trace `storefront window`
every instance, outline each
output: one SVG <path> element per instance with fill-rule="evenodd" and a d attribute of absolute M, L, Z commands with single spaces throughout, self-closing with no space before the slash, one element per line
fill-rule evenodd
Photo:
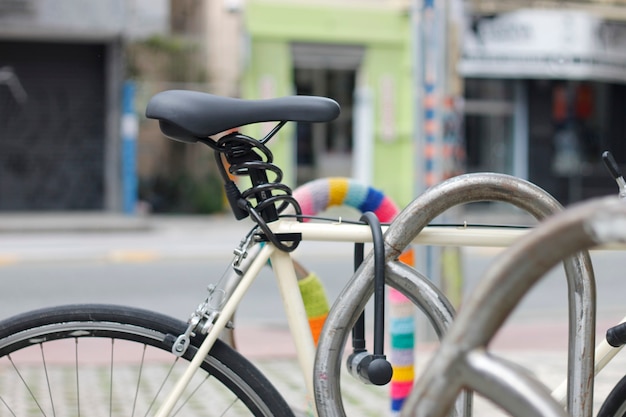
<path fill-rule="evenodd" d="M 622 116 L 617 116 L 615 104 L 624 102 L 624 89 L 622 85 L 582 80 L 533 80 L 528 83 L 529 132 L 530 159 L 529 157 L 530 180 L 543 188 L 565 205 L 590 197 L 614 193 L 616 188 L 601 160 L 601 155 L 604 150 L 611 150 L 622 163 L 626 162 L 626 158 L 621 155 L 624 145 L 625 124 Z"/>
<path fill-rule="evenodd" d="M 351 70 L 315 69 L 305 69 L 295 68 L 294 73 L 297 94 L 324 96 L 335 99 L 342 107 L 341 115 L 337 119 L 327 123 L 298 123 L 297 150 L 297 183 L 301 184 L 321 176 L 349 176 L 351 172 L 353 127 L 353 116 L 352 111 L 354 90 L 357 71 Z"/>
<path fill-rule="evenodd" d="M 295 42 L 290 45 L 296 94 L 324 96 L 332 98 L 338 102 L 342 109 L 340 116 L 329 123 L 298 123 L 297 156 L 297 183 L 300 184 L 322 176 L 350 176 L 352 168 L 353 110 L 354 91 L 357 71 L 360 67 L 365 51 L 364 46 L 349 44 L 324 44 L 304 42 Z"/>
<path fill-rule="evenodd" d="M 566 82 L 552 82 L 552 121 L 554 128 L 554 156 L 552 169 L 556 175 L 563 176 L 580 175 L 590 169 L 588 165 L 598 162 L 603 148 L 607 146 L 600 129 L 603 117 L 599 111 L 603 106 L 606 93 L 606 84 L 598 83 L 570 81 Z"/>
<path fill-rule="evenodd" d="M 513 169 L 513 117 L 514 111 L 512 85 L 510 81 L 503 80 L 465 79 L 465 133 L 467 164 L 467 172 L 485 171 L 505 173 L 512 173 Z"/>

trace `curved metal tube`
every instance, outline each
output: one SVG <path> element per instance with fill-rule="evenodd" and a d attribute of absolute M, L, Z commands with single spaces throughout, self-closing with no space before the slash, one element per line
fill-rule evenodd
<path fill-rule="evenodd" d="M 458 176 L 436 185 L 419 196 L 398 215 L 385 234 L 385 254 L 386 262 L 396 259 L 400 254 L 430 221 L 453 206 L 482 201 L 498 201 L 512 204 L 526 211 L 538 219 L 542 219 L 562 210 L 562 206 L 552 196 L 532 183 L 508 175 L 492 173 L 476 173 Z M 581 253 L 565 261 L 568 286 L 569 312 L 568 393 L 568 408 L 574 417 L 590 416 L 591 411 L 591 400 L 593 384 L 593 347 L 595 343 L 595 283 L 589 253 Z M 339 387 L 334 378 L 328 378 L 338 369 L 344 341 L 333 337 L 337 328 L 350 328 L 352 321 L 350 312 L 365 303 L 373 277 L 373 259 L 370 254 L 350 280 L 329 312 L 318 346 L 314 371 L 314 384 L 316 405 L 321 416 L 345 416 L 341 402 L 328 401 L 328 398 L 340 398 Z"/>
<path fill-rule="evenodd" d="M 589 201 L 572 207 L 548 220 L 522 238 L 499 256 L 489 269 L 467 301 L 444 337 L 439 350 L 415 386 L 403 409 L 402 416 L 441 417 L 446 413 L 451 403 L 448 399 L 457 393 L 459 388 L 446 384 L 465 369 L 476 375 L 484 375 L 496 372 L 489 364 L 478 366 L 473 356 L 478 352 L 484 352 L 486 346 L 520 300 L 538 280 L 563 258 L 598 245 L 626 241 L 626 204 L 615 197 Z M 521 374 L 510 367 L 510 383 L 498 393 L 498 401 L 508 407 L 507 411 L 513 415 L 536 416 L 552 416 L 551 411 L 557 405 L 556 401 L 548 396 L 541 397 L 542 388 L 523 387 L 517 383 Z M 509 400 L 515 396 L 524 397 L 533 404 L 532 413 L 526 408 Z M 478 382 L 462 377 L 464 387 L 479 390 L 482 378 L 478 377 Z"/>
<path fill-rule="evenodd" d="M 423 311 L 440 337 L 447 331 L 455 315 L 454 309 L 445 296 L 430 280 L 412 268 L 398 261 L 391 261 L 386 264 L 385 278 L 387 284 L 396 289 L 406 296 Z M 354 308 L 342 310 L 341 314 L 347 317 L 348 324 L 347 329 L 351 329 L 373 293 L 373 276 L 367 287 L 365 296 L 360 299 Z M 337 405 L 343 411 L 342 398 L 339 389 L 335 391 L 330 391 L 323 401 Z M 458 399 L 458 410 L 469 408 L 470 397 L 463 395 Z M 328 365 L 332 367 L 325 375 L 339 375 L 341 363 L 338 361 Z M 332 382 L 334 378 L 322 376 L 316 379 L 319 383 Z M 346 341 L 344 337 L 339 353 L 339 357 Z M 346 336 L 351 332 L 347 331 Z"/>
<path fill-rule="evenodd" d="M 426 315 L 433 327 L 437 335 L 441 338 L 452 322 L 456 314 L 454 308 L 450 303 L 445 294 L 426 277 L 411 267 L 399 261 L 391 261 L 386 264 L 386 274 L 392 286 L 402 292 L 407 294 L 415 305 Z"/>
<path fill-rule="evenodd" d="M 521 410 L 523 416 L 561 417 L 566 416 L 566 412 L 561 405 L 556 402 L 542 384 L 530 375 L 527 371 L 512 363 L 490 355 L 485 350 L 477 349 L 466 355 L 466 361 L 458 362 L 458 375 L 455 379 L 460 380 L 461 385 L 470 386 L 477 392 L 490 399 L 501 408 L 510 412 L 514 410 Z"/>

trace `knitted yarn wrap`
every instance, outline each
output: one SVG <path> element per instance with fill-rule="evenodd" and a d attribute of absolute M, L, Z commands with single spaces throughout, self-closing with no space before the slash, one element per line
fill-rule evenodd
<path fill-rule="evenodd" d="M 333 206 L 346 206 L 351 207 L 361 212 L 373 212 L 382 223 L 389 223 L 396 217 L 400 210 L 392 200 L 381 191 L 353 179 L 337 177 L 314 180 L 303 185 L 294 190 L 293 195 L 300 205 L 304 215 L 316 215 Z M 413 384 L 414 374 L 414 341 L 415 337 L 414 306 L 406 297 L 394 289 L 388 289 L 390 342 L 391 348 L 389 358 L 394 370 L 390 386 L 391 410 L 393 414 L 399 413 L 403 403 L 407 397 Z M 316 309 L 315 317 L 309 317 L 309 322 L 314 335 L 314 339 L 317 343 L 321 329 L 320 318 L 320 310 Z M 314 293 L 318 295 L 324 292 L 317 287 L 322 284 L 315 275 L 314 278 L 307 277 L 307 285 L 316 287 Z M 399 258 L 406 263 L 413 266 L 413 253 L 410 249 Z M 302 295 L 305 305 L 309 302 L 319 307 L 320 300 L 306 300 Z M 312 279 L 318 279 L 317 283 L 313 284 Z M 327 309 L 323 317 L 329 313 Z"/>

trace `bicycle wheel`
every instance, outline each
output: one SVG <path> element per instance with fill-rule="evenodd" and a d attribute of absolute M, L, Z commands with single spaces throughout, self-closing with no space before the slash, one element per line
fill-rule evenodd
<path fill-rule="evenodd" d="M 615 386 L 610 392 L 601 407 L 596 417 L 626 417 L 626 376 L 624 376 Z"/>
<path fill-rule="evenodd" d="M 201 343 L 201 338 L 195 337 L 184 357 L 179 358 L 169 352 L 175 338 L 185 330 L 186 323 L 155 313 L 133 308 L 105 305 L 76 305 L 49 308 L 23 314 L 0 322 L 0 415 L 27 416 L 93 416 L 98 415 L 137 416 L 153 415 Z M 218 340 L 196 373 L 173 411 L 176 416 L 293 416 L 293 412 L 268 380 L 245 358 Z"/>

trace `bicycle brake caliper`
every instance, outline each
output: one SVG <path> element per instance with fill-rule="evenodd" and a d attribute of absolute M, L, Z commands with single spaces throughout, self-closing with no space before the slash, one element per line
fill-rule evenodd
<path fill-rule="evenodd" d="M 191 342 L 191 338 L 195 336 L 195 331 L 198 331 L 202 334 L 208 334 L 219 314 L 219 310 L 223 302 L 223 298 L 224 294 L 223 290 L 219 289 L 214 285 L 210 285 L 208 288 L 209 295 L 202 304 L 199 305 L 189 318 L 187 327 L 184 333 L 178 336 L 172 347 L 172 353 L 177 356 L 181 357 L 187 350 Z"/>
<path fill-rule="evenodd" d="M 172 353 L 177 356 L 180 357 L 185 353 L 188 348 L 190 344 L 191 337 L 194 336 L 193 331 L 199 322 L 199 317 L 193 314 L 190 318 L 188 322 L 188 326 L 184 333 L 178 336 L 175 342 L 172 347 Z"/>

